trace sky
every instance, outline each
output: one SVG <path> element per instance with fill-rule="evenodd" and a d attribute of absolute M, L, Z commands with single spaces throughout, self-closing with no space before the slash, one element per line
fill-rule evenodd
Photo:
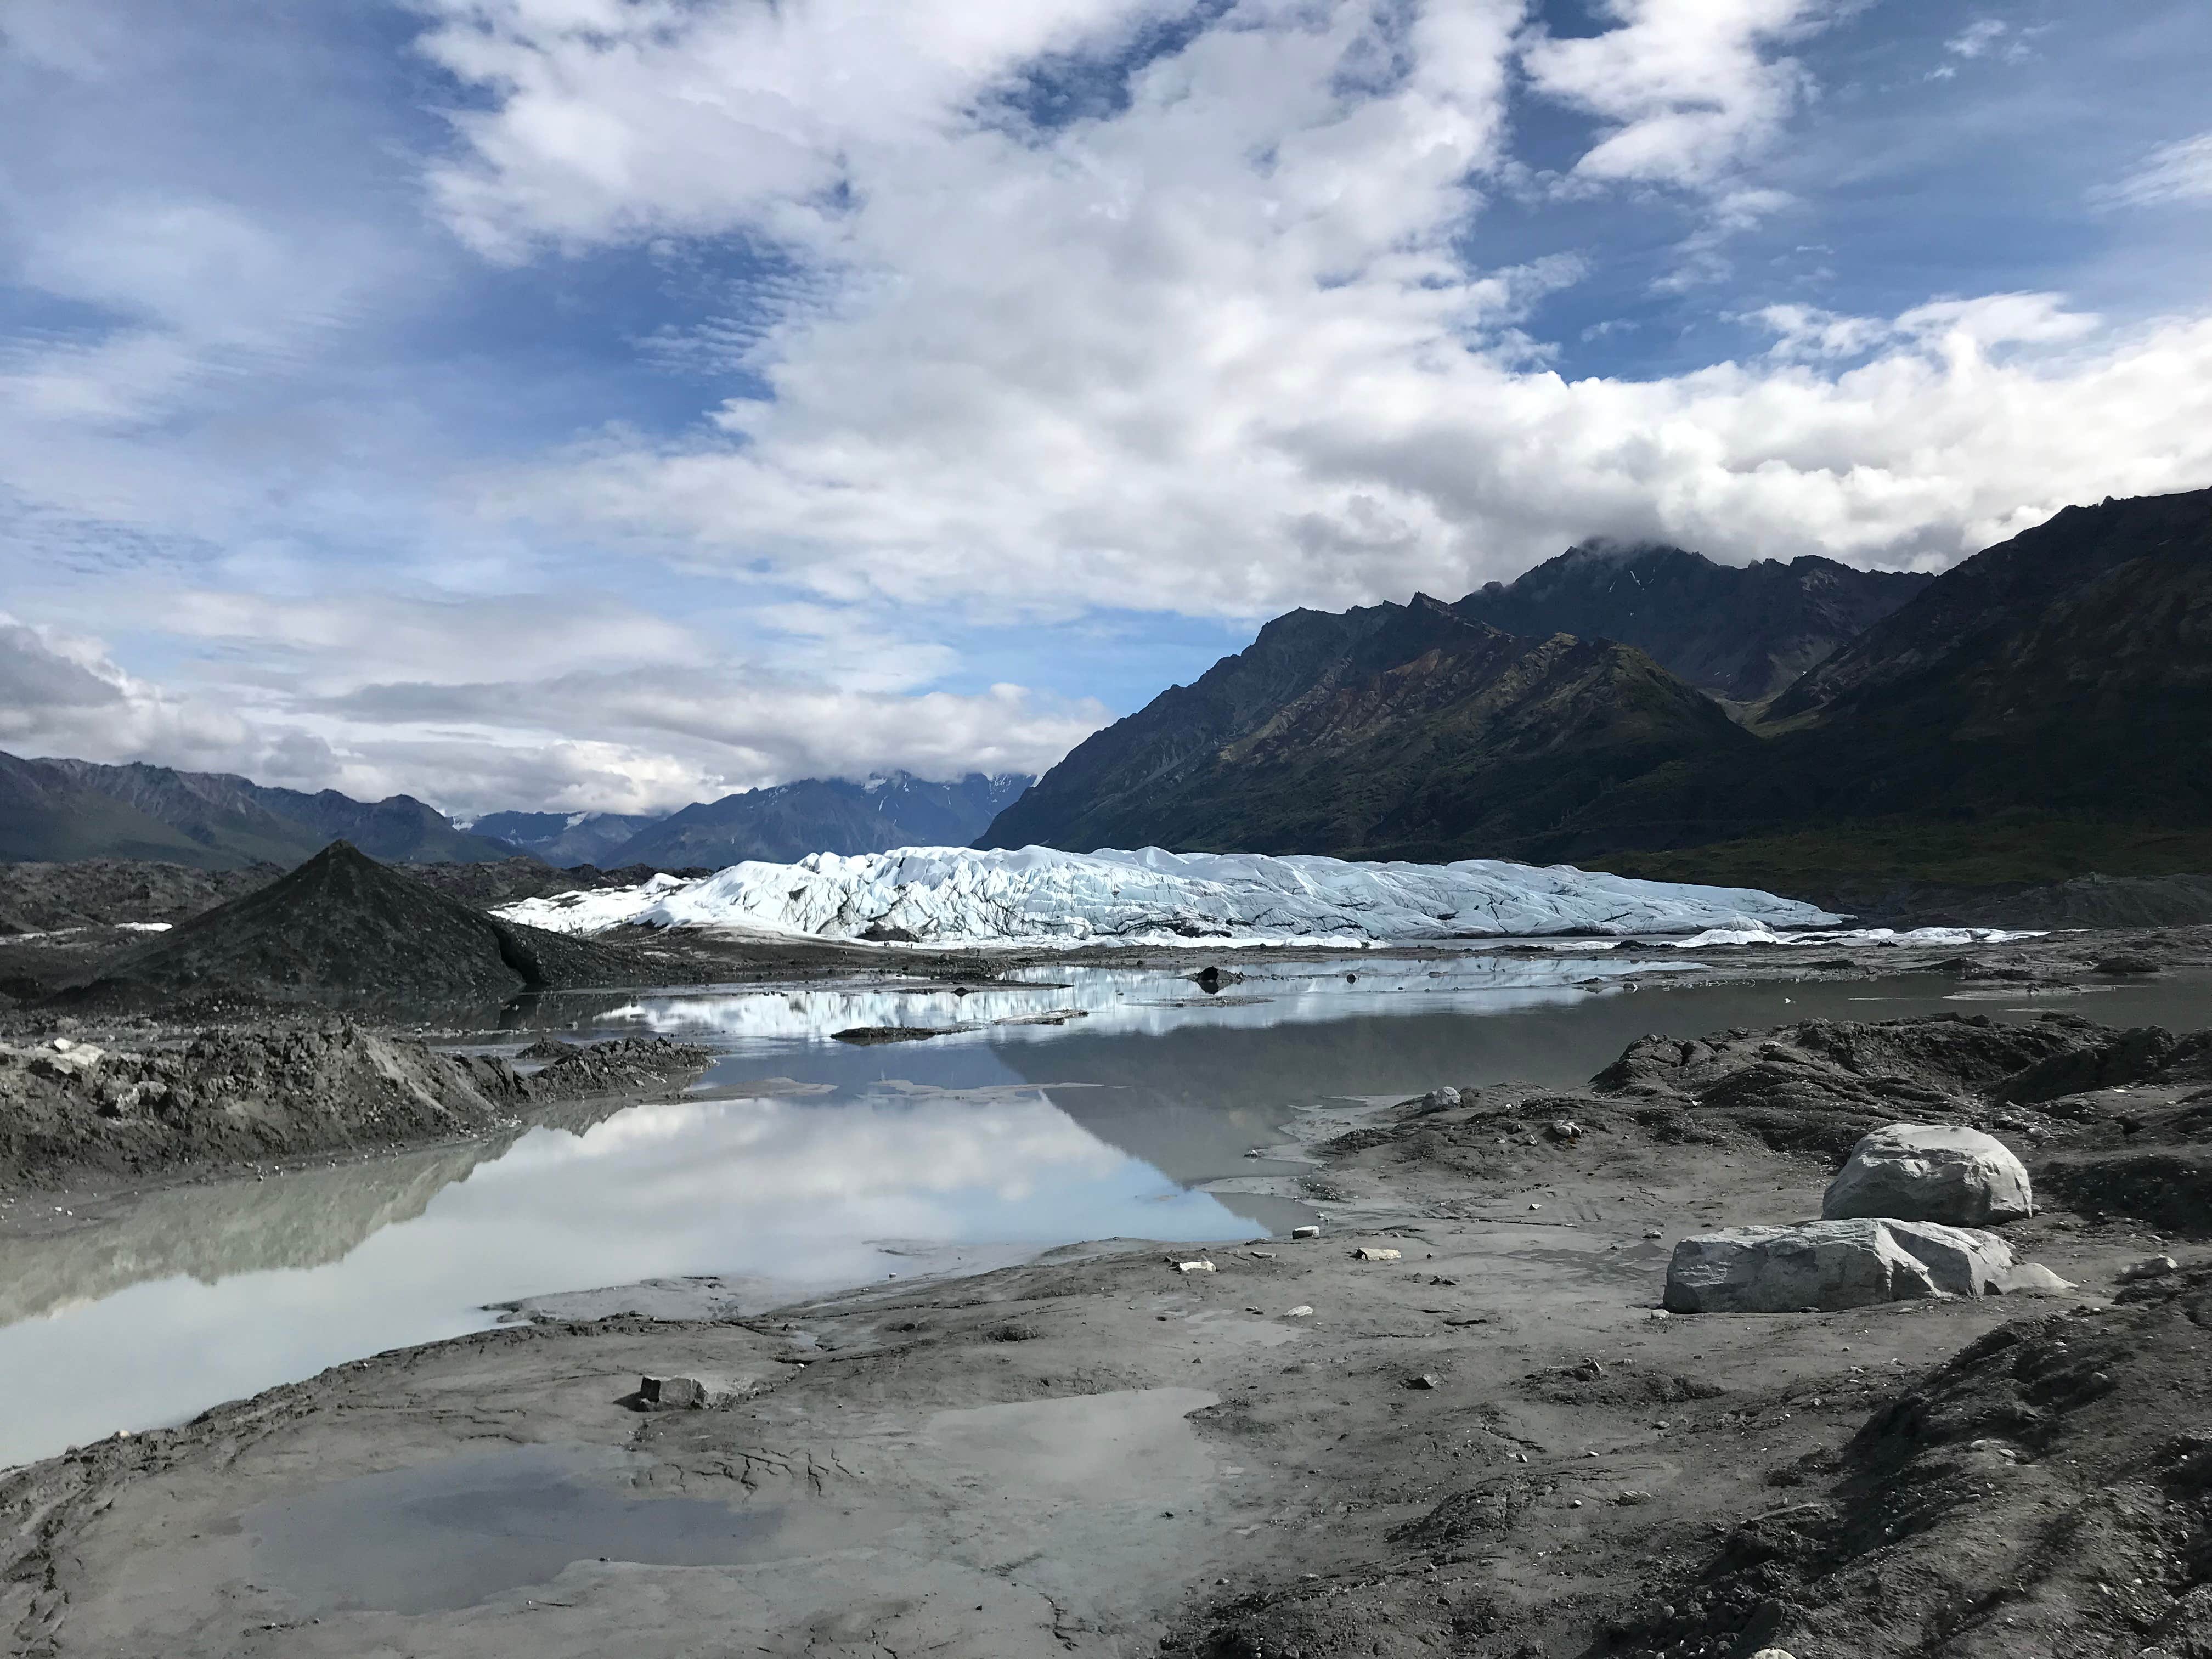
<path fill-rule="evenodd" d="M 1868 567 L 1938 569 L 2073 502 L 2212 485 L 2212 8 L 2186 0 L 11 0 L 0 13 L 0 750 L 241 772 L 267 784 L 417 796 L 448 810 L 653 811 L 799 776 L 1042 770 L 1085 734 L 1202 671 L 1282 611 L 1462 594 L 1593 537 L 1668 541 L 1730 562 L 1818 552 Z"/>

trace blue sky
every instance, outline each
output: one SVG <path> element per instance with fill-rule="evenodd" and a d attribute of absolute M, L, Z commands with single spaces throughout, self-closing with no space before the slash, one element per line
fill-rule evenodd
<path fill-rule="evenodd" d="M 450 808 L 650 808 L 797 775 L 1041 769 L 1093 727 L 1195 674 L 1279 611 L 1462 592 L 1592 535 L 1663 538 L 1733 561 L 1820 551 L 1868 565 L 1938 567 L 2077 500 L 2212 484 L 2212 13 L 2192 0 L 2032 0 L 2001 7 L 1893 0 L 1035 0 L 1023 6 L 766 0 L 13 0 L 0 40 L 0 748 L 240 770 L 272 783 L 416 793 Z"/>

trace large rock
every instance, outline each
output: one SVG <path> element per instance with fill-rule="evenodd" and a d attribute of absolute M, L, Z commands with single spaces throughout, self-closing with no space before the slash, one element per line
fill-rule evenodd
<path fill-rule="evenodd" d="M 1792 1227 L 1747 1227 L 1686 1237 L 1676 1246 L 1668 1268 L 1664 1306 L 1677 1313 L 1830 1311 L 1899 1300 L 1998 1293 L 2014 1261 L 2008 1247 L 1992 1233 L 1930 1224 L 1881 1219 L 1826 1220 Z"/>
<path fill-rule="evenodd" d="M 1830 1220 L 1876 1218 L 1974 1227 L 2025 1217 L 2033 1213 L 2029 1175 L 2015 1155 L 1992 1136 L 1971 1128 L 1897 1124 L 1878 1129 L 1862 1138 L 1824 1195 L 1822 1216 Z"/>

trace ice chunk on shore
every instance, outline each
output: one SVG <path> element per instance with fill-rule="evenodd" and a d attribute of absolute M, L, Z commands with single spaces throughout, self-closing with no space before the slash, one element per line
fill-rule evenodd
<path fill-rule="evenodd" d="M 911 940 L 935 945 L 1044 944 L 1197 945 L 1279 943 L 1349 945 L 1399 940 L 1574 934 L 1616 935 L 1825 927 L 1839 919 L 1807 904 L 1759 891 L 1644 881 L 1574 869 L 1475 860 L 1446 865 L 1350 862 L 1323 857 L 1103 851 L 1083 855 L 1034 847 L 1016 850 L 924 848 L 850 856 L 817 853 L 791 865 L 746 861 L 690 883 L 663 876 L 641 887 L 528 898 L 495 912 L 509 921 L 567 933 L 596 933 L 625 924 L 715 927 L 828 939 Z"/>

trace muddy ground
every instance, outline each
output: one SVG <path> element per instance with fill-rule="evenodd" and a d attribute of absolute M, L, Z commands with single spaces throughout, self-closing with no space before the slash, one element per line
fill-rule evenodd
<path fill-rule="evenodd" d="M 1313 1115 L 1289 1187 L 1327 1216 L 1320 1238 L 1200 1249 L 1109 1242 L 979 1276 L 878 1287 L 750 1318 L 568 1318 L 584 1302 L 549 1297 L 529 1323 L 356 1362 L 171 1429 L 110 1439 L 0 1478 L 0 1625 L 16 1655 L 1034 1655 L 1736 1656 L 1777 1645 L 1802 1659 L 2212 1654 L 2212 1212 L 2194 1173 L 2212 1136 L 2211 1040 L 2108 1030 L 2064 1013 L 2020 1027 L 1962 1019 L 1798 1026 L 1639 1043 L 1579 1091 L 1504 1085 Z M 1854 1136 L 1895 1115 L 1979 1124 L 2014 1146 L 2054 1206 L 2005 1235 L 2079 1288 L 2050 1298 L 1916 1303 L 1827 1315 L 1666 1317 L 1657 1306 L 1671 1245 L 1709 1226 L 1805 1219 Z M 2206 941 L 2169 934 L 2024 945 L 1956 957 L 1954 975 L 2030 988 L 2108 973 L 2187 973 Z M 641 1410 L 646 1375 L 702 1378 L 714 1409 Z M 2124 1286 L 2123 1269 L 2162 1250 L 2179 1270 Z M 1754 970 L 1828 973 L 1800 955 Z"/>

